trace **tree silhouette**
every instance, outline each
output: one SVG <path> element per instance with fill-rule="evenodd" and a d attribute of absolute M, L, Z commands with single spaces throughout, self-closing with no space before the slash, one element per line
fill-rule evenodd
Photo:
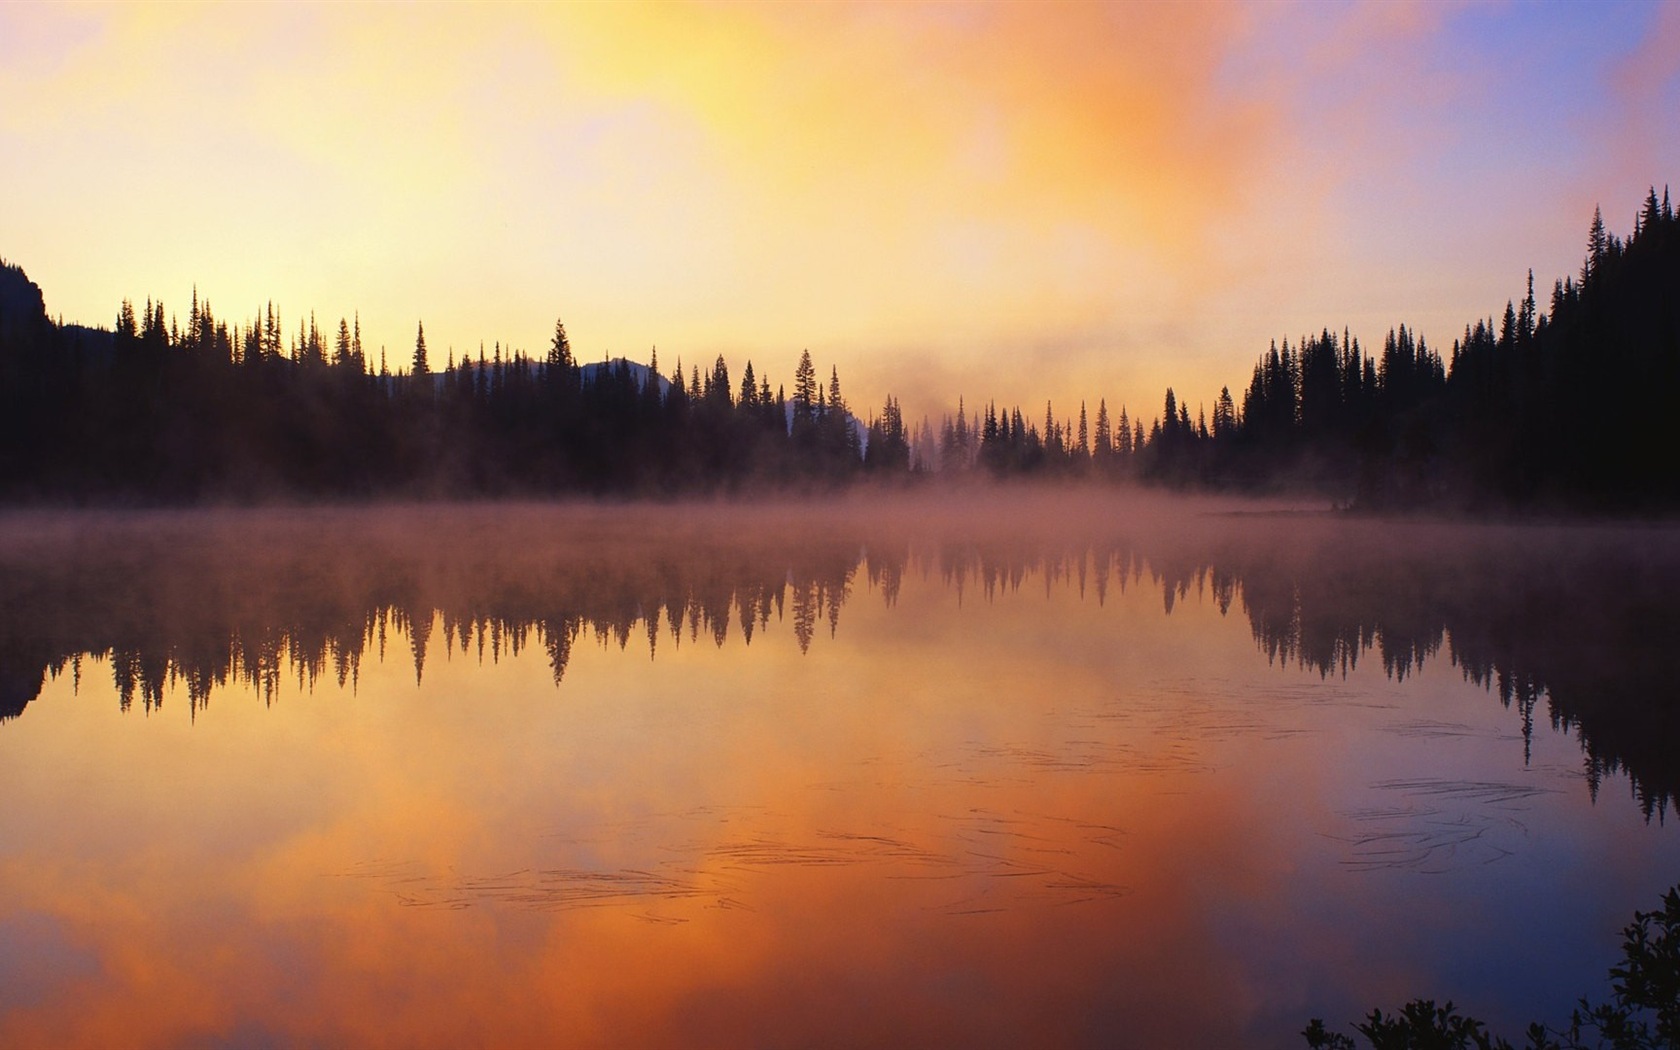
<path fill-rule="evenodd" d="M 417 334 L 411 368 L 411 374 L 416 377 L 424 377 L 430 374 L 427 351 L 422 322 L 417 327 Z"/>
<path fill-rule="evenodd" d="M 1272 340 L 1245 387 L 1224 387 L 1206 402 L 1169 390 L 1158 417 L 1109 416 L 1105 399 L 1083 397 L 1077 417 L 1058 419 L 1052 405 L 1030 421 L 1005 398 L 971 416 L 959 396 L 955 415 L 915 430 L 892 394 L 874 412 L 853 412 L 834 367 L 824 385 L 808 350 L 801 353 L 789 398 L 749 362 L 737 391 L 721 354 L 706 373 L 679 365 L 670 380 L 625 359 L 580 367 L 561 319 L 540 359 L 503 344 L 432 373 L 421 323 L 407 370 L 391 376 L 383 346 L 372 375 L 357 314 L 324 339 L 314 315 L 300 312 L 290 333 L 272 300 L 243 323 L 229 324 L 195 285 L 184 328 L 157 299 L 122 300 L 110 331 L 55 324 L 46 316 L 40 291 L 14 266 L 0 270 L 0 499 L 186 503 L 197 500 L 728 491 L 780 485 L 822 486 L 933 469 L 956 478 L 976 465 L 996 476 L 1075 476 L 1260 490 L 1307 489 L 1364 508 L 1432 506 L 1473 511 L 1664 512 L 1680 506 L 1670 402 L 1680 380 L 1680 240 L 1669 194 L 1651 187 L 1634 216 L 1633 234 L 1619 239 L 1595 208 L 1580 272 L 1555 281 L 1546 310 L 1536 301 L 1533 272 L 1501 312 L 1471 321 L 1444 358 L 1410 325 L 1396 324 L 1372 355 L 1346 329 Z"/>

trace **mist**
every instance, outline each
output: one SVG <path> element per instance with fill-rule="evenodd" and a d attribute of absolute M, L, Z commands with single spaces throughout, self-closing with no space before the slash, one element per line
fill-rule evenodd
<path fill-rule="evenodd" d="M 1661 809 L 1680 786 L 1680 774 L 1661 746 L 1679 713 L 1680 656 L 1628 640 L 1680 631 L 1670 596 L 1680 584 L 1680 531 L 1658 526 L 1523 526 L 1350 516 L 1295 502 L 1164 496 L 1154 492 L 980 486 L 936 493 L 853 493 L 827 498 L 689 501 L 655 505 L 594 503 L 436 504 L 374 507 L 122 512 L 12 512 L 0 517 L 0 586 L 9 596 L 0 626 L 0 708 L 17 718 L 44 684 L 87 655 L 113 661 L 125 702 L 160 703 L 170 682 L 186 682 L 191 705 L 238 680 L 272 689 L 286 681 L 352 677 L 389 631 L 403 630 L 419 678 L 428 646 L 496 638 L 496 647 L 546 646 L 556 685 L 580 636 L 649 649 L 704 637 L 717 645 L 751 643 L 755 627 L 791 617 L 807 649 L 819 620 L 841 631 L 848 602 L 893 599 L 905 576 L 937 580 L 982 599 L 1026 587 L 1075 588 L 1099 601 L 1109 588 L 1142 585 L 1159 590 L 1166 613 L 1192 593 L 1211 596 L 1223 613 L 1244 616 L 1267 659 L 1335 676 L 1371 659 L 1400 679 L 1430 661 L 1446 661 L 1496 693 L 1530 727 L 1536 705 L 1549 705 L 1552 724 L 1580 725 L 1594 781 L 1623 766 L 1634 772 L 1647 805 Z"/>

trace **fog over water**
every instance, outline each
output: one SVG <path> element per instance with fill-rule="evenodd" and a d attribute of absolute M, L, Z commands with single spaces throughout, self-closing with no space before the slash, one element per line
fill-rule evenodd
<path fill-rule="evenodd" d="M 1342 1020 L 1419 995 L 1452 1000 L 1510 1032 L 1600 993 L 1621 924 L 1680 875 L 1670 811 L 1680 780 L 1674 756 L 1680 535 L 1668 527 L 1474 525 L 1348 517 L 1302 506 L 1003 488 L 942 495 L 648 506 L 534 504 L 3 515 L 0 525 L 0 911 L 0 1044 L 647 1044 L 1294 1045 L 1308 1016 Z"/>

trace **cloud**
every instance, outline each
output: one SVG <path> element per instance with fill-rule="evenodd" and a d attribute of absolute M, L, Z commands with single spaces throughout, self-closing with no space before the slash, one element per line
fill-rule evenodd
<path fill-rule="evenodd" d="M 1667 177 L 1680 160 L 1675 136 L 1659 134 L 1658 129 L 1673 126 L 1673 115 L 1680 103 L 1680 7 L 1660 4 L 1653 9 L 1644 35 L 1635 48 L 1611 68 L 1608 79 L 1616 103 L 1614 119 L 1609 122 L 1610 140 L 1607 146 L 1614 160 L 1616 174 L 1631 180 L 1636 185 Z"/>
<path fill-rule="evenodd" d="M 1153 404 L 1166 384 L 1198 399 L 1242 377 L 1269 338 L 1348 323 L 1369 342 L 1401 319 L 1448 340 L 1468 318 L 1499 307 L 1532 264 L 1541 280 L 1574 265 L 1593 198 L 1613 210 L 1680 159 L 1663 117 L 1673 110 L 1679 15 L 1637 7 L 1528 10 L 1436 4 L 910 4 L 0 7 L 0 94 L 29 103 L 0 110 L 0 189 L 32 206 L 0 213 L 0 249 L 26 266 L 69 320 L 106 320 L 124 295 L 184 305 L 194 285 L 236 320 L 273 298 L 290 321 L 310 310 L 327 319 L 360 311 L 370 344 L 406 345 L 420 316 L 440 351 L 488 340 L 540 348 L 559 312 L 584 356 L 666 350 L 665 359 L 745 361 L 785 378 L 802 347 L 839 365 L 856 401 L 878 404 L 891 378 L 1032 402 L 1092 395 Z"/>
<path fill-rule="evenodd" d="M 937 222 L 1009 220 L 1038 230 L 1073 221 L 1131 247 L 1172 254 L 1242 192 L 1244 157 L 1261 149 L 1268 133 L 1266 113 L 1220 94 L 1217 79 L 1221 53 L 1242 21 L 1224 9 L 1064 7 L 1051 19 L 1036 5 L 970 7 L 774 5 L 759 7 L 653 9 L 587 8 L 589 23 L 554 30 L 578 52 L 575 73 L 593 88 L 648 99 L 692 115 L 721 143 L 737 177 L 797 210 L 802 227 L 848 224 L 861 217 L 906 223 L 881 229 L 888 238 L 914 240 Z"/>
<path fill-rule="evenodd" d="M 562 308 L 583 345 L 638 353 L 654 342 L 691 345 L 697 357 L 829 342 L 831 349 L 915 343 L 956 359 L 969 347 L 1076 341 L 1201 287 L 1228 216 L 1249 205 L 1250 167 L 1271 136 L 1265 107 L 1234 97 L 1218 83 L 1221 51 L 1241 34 L 1245 15 L 1232 8 L 1061 8 L 1049 19 L 1038 5 L 724 6 L 373 9 L 311 6 L 105 9 L 95 24 L 41 29 L 76 42 L 28 78 L 45 103 L 28 118 L 29 153 L 79 168 L 78 203 L 85 230 L 117 230 L 97 293 L 49 281 L 101 318 L 120 294 L 183 296 L 195 279 L 215 301 L 241 308 L 270 299 L 330 316 L 361 308 L 374 338 L 399 338 L 422 311 L 441 345 L 545 331 Z M 30 189 L 49 194 L 43 162 Z"/>

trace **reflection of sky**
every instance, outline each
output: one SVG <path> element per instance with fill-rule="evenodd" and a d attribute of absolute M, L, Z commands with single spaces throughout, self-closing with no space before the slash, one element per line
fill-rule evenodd
<path fill-rule="evenodd" d="M 1111 1042 L 1118 1032 L 1144 1043 L 1288 1044 L 1311 1013 L 1348 1018 L 1416 994 L 1449 997 L 1478 1013 L 1516 1020 L 1594 992 L 1632 908 L 1650 906 L 1680 857 L 1668 829 L 1643 823 L 1616 781 L 1591 805 L 1573 740 L 1542 730 L 1526 770 L 1514 714 L 1439 657 L 1399 686 L 1369 657 L 1346 679 L 1266 665 L 1237 606 L 1224 618 L 1193 585 L 1168 617 L 1148 578 L 1084 596 L 1034 575 L 990 601 L 911 571 L 891 608 L 858 577 L 833 638 L 824 623 L 803 657 L 788 622 L 775 621 L 751 643 L 662 639 L 653 660 L 636 634 L 626 650 L 581 639 L 558 689 L 540 646 L 486 668 L 433 635 L 423 686 L 415 686 L 405 638 L 392 637 L 387 663 L 365 662 L 357 691 L 284 682 L 273 706 L 230 686 L 191 720 L 178 690 L 158 712 L 120 715 L 101 663 L 85 662 L 79 696 L 63 676 L 0 733 L 0 922 L 56 949 L 67 964 L 0 1017 L 0 1042 L 17 1045 L 179 1042 L 200 1037 L 334 1043 L 795 1043 L 813 1031 L 837 1041 Z"/>
<path fill-rule="evenodd" d="M 22 205 L 0 212 L 0 248 L 43 285 L 53 314 L 107 324 L 122 297 L 159 296 L 183 316 L 195 283 L 224 319 L 243 321 L 272 298 L 292 331 L 313 310 L 325 329 L 359 309 L 370 342 L 404 359 L 419 314 L 441 350 L 500 340 L 540 353 L 559 312 L 585 360 L 608 352 L 705 362 L 721 352 L 785 382 L 802 346 L 837 366 L 862 405 L 897 392 L 914 418 L 966 396 L 1068 406 L 1079 396 L 1154 409 L 1168 383 L 1196 404 L 1241 384 L 1268 339 L 1347 324 L 1370 346 L 1403 320 L 1444 350 L 1467 321 L 1498 312 L 1532 265 L 1541 288 L 1577 268 L 1593 204 L 1624 234 L 1646 188 L 1679 170 L 1680 22 L 1669 4 L 1226 4 L 1222 5 L 911 5 L 495 8 L 272 5 L 0 8 L 0 93 L 23 102 L 0 113 L 0 193 Z"/>
<path fill-rule="evenodd" d="M 1465 684 L 1447 661 L 1437 658 L 1401 688 L 1391 687 L 1369 663 L 1351 677 L 1354 703 L 1375 705 L 1363 716 L 1314 738 L 1300 761 L 1318 764 L 1318 792 L 1328 808 L 1312 821 L 1319 838 L 1303 842 L 1272 897 L 1221 902 L 1221 942 L 1244 957 L 1277 1002 L 1308 989 L 1328 1017 L 1351 1017 L 1420 996 L 1452 1001 L 1511 1035 L 1537 1019 L 1553 1020 L 1580 996 L 1603 997 L 1602 974 L 1613 963 L 1630 906 L 1612 899 L 1624 893 L 1651 906 L 1674 871 L 1672 834 L 1643 820 L 1618 783 L 1592 804 L 1582 778 L 1579 745 L 1568 736 L 1540 729 L 1526 769 L 1514 713 L 1500 707 L 1493 697 Z M 1364 975 L 1364 989 L 1351 995 L 1334 962 Z"/>

